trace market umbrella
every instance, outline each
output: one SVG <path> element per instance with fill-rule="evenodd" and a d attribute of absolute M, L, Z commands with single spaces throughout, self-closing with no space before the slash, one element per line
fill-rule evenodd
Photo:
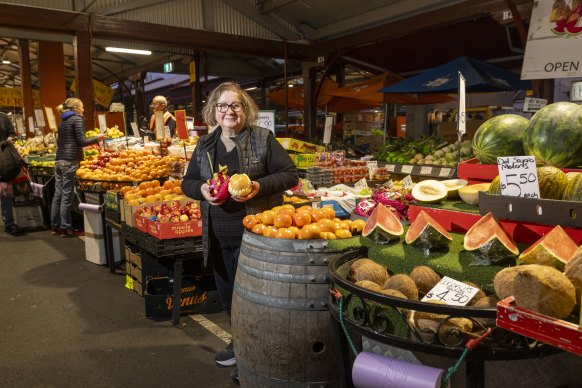
<path fill-rule="evenodd" d="M 380 89 L 377 91 L 385 93 L 428 93 L 456 93 L 458 89 L 458 71 L 462 73 L 466 81 L 466 91 L 470 93 L 487 92 L 494 92 L 531 89 L 531 83 L 528 81 L 522 81 L 518 74 L 469 57 L 463 56 L 442 65 L 426 71 L 415 76 Z"/>

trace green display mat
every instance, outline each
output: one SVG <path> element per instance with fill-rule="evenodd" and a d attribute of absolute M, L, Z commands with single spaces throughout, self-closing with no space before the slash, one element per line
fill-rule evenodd
<path fill-rule="evenodd" d="M 404 237 L 408 228 L 405 226 L 405 232 L 399 239 L 385 245 L 380 245 L 369 239 L 359 236 L 347 239 L 330 240 L 329 248 L 336 250 L 358 249 L 364 247 L 368 249 L 368 257 L 385 266 L 390 274 L 409 274 L 416 266 L 425 265 L 433 269 L 442 276 L 447 276 L 457 280 L 473 282 L 489 294 L 495 294 L 493 286 L 493 278 L 498 271 L 515 263 L 510 262 L 487 266 L 471 265 L 474 261 L 474 253 L 464 250 L 463 245 L 464 235 L 451 233 L 453 239 L 446 250 L 431 252 L 427 257 L 420 248 L 408 245 L 404 241 Z M 526 248 L 520 246 L 520 250 Z"/>
<path fill-rule="evenodd" d="M 461 200 L 444 200 L 446 201 L 435 203 L 427 203 L 421 202 L 415 203 L 412 205 L 417 206 L 447 210 L 456 211 L 460 211 L 475 214 L 479 214 L 479 206 L 470 205 L 466 203 Z"/>

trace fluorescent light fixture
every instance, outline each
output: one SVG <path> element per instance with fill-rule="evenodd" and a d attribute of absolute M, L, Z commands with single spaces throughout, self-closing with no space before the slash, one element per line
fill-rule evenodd
<path fill-rule="evenodd" d="M 2 60 L 2 64 L 11 64 L 11 61 L 4 59 Z"/>
<path fill-rule="evenodd" d="M 107 47 L 106 46 L 106 51 L 111 52 L 125 53 L 132 54 L 147 55 L 151 55 L 152 52 L 148 50 L 126 49 L 128 48 Z"/>
<path fill-rule="evenodd" d="M 257 88 L 255 85 L 254 87 L 250 87 L 245 89 L 247 91 L 251 91 L 257 89 Z"/>
<path fill-rule="evenodd" d="M 294 87 L 294 84 L 289 84 L 288 87 L 290 88 Z"/>

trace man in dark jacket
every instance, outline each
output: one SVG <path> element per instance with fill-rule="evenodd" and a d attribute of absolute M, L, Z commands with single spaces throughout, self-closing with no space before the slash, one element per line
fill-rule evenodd
<path fill-rule="evenodd" d="M 76 172 L 83 157 L 83 147 L 97 143 L 107 137 L 103 134 L 86 139 L 83 114 L 84 110 L 82 101 L 77 98 L 70 98 L 56 108 L 61 115 L 61 122 L 58 129 L 58 135 L 55 172 L 55 192 L 51 208 L 51 233 L 55 235 L 60 233 L 62 237 L 83 235 L 82 231 L 73 230 L 72 223 L 71 209 L 73 204 L 73 194 L 75 183 Z"/>
<path fill-rule="evenodd" d="M 2 212 L 2 219 L 5 227 L 4 232 L 15 235 L 22 233 L 22 229 L 17 226 L 14 222 L 12 198 L 0 196 L 0 204 Z M 11 120 L 4 112 L 0 112 L 0 142 L 11 138 L 15 138 L 16 136 Z"/>

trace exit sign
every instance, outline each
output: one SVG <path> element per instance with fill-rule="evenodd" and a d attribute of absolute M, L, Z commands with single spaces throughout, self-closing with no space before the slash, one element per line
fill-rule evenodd
<path fill-rule="evenodd" d="M 173 72 L 174 68 L 173 63 L 171 62 L 167 62 L 169 63 L 164 63 L 163 67 L 164 71 L 164 73 L 169 73 Z"/>

